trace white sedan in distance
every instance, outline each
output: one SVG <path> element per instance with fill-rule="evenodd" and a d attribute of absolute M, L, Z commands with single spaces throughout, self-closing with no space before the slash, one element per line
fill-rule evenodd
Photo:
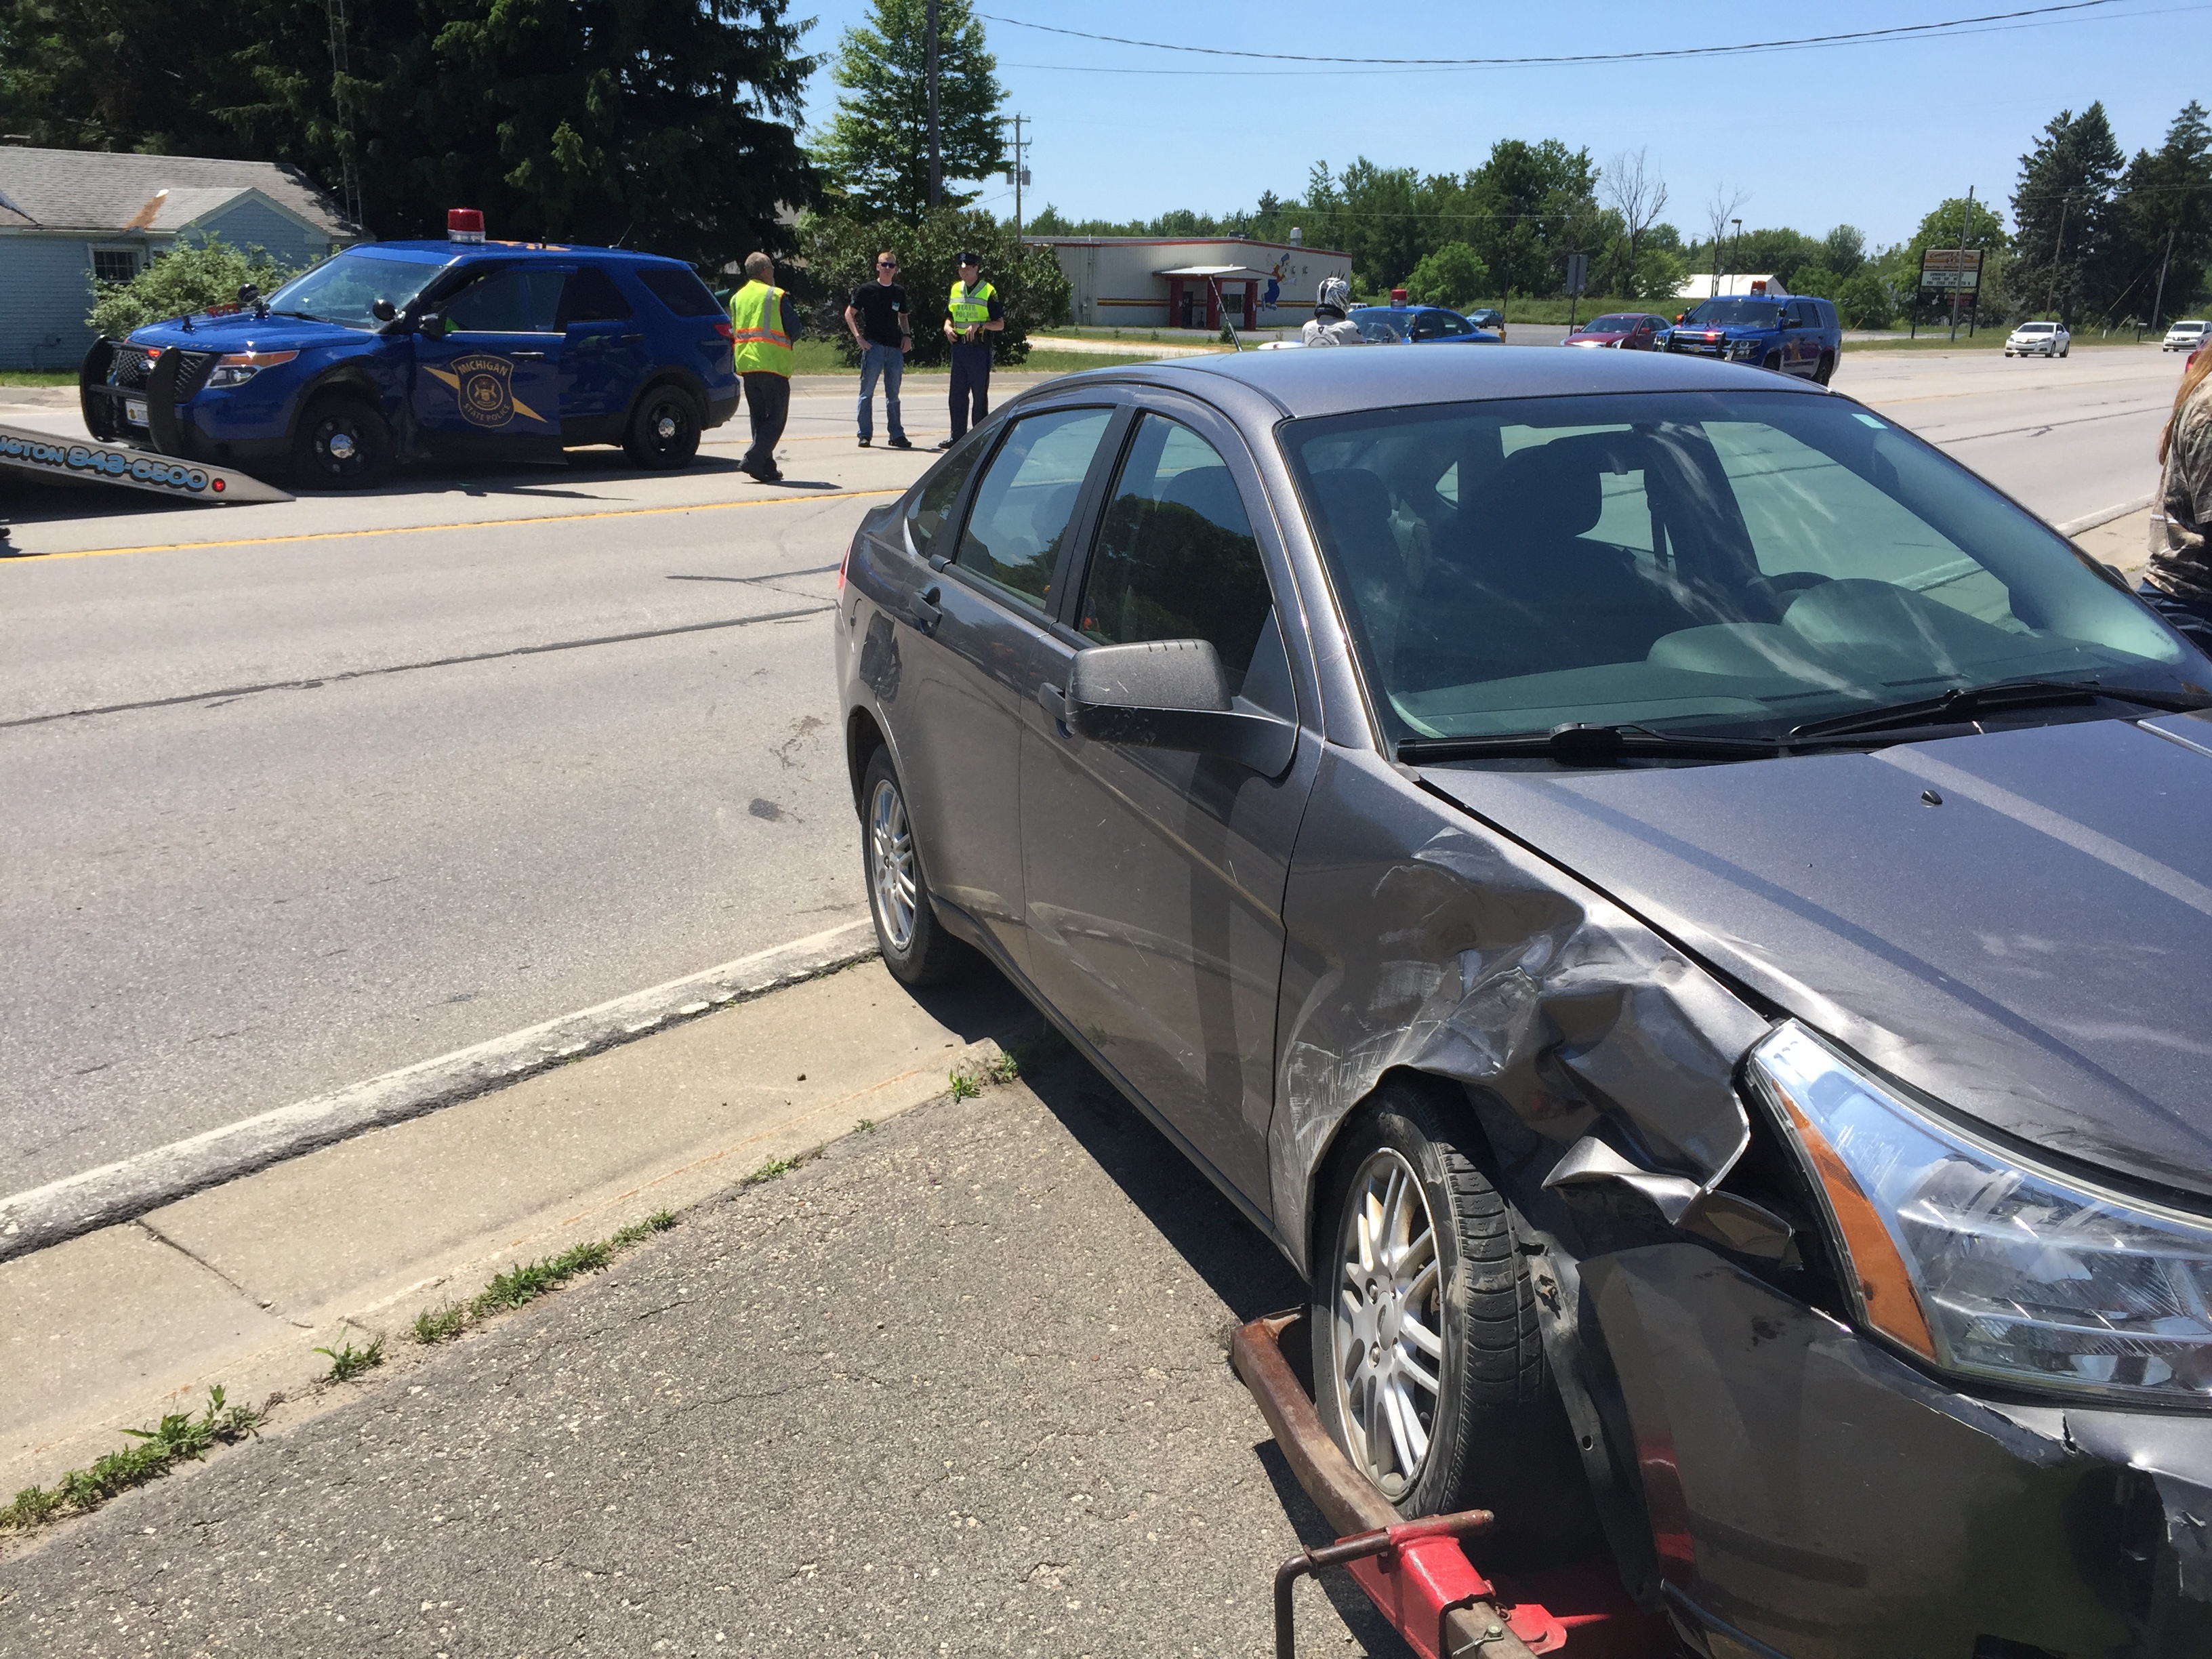
<path fill-rule="evenodd" d="M 2029 321 L 2022 324 L 2009 335 L 2005 343 L 2005 356 L 2041 355 L 2048 357 L 2065 357 L 2070 349 L 2070 333 L 2059 323 L 2050 321 Z"/>
<path fill-rule="evenodd" d="M 2209 325 L 2204 319 L 2177 320 L 2170 327 L 2163 339 L 2162 349 L 2193 352 L 2206 343 Z"/>

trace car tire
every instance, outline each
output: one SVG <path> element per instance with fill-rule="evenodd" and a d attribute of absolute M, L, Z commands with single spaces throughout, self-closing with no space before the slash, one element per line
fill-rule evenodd
<path fill-rule="evenodd" d="M 864 772 L 860 793 L 862 859 L 872 917 L 884 965 L 901 983 L 912 988 L 943 982 L 969 970 L 978 959 L 973 948 L 944 931 L 931 906 L 921 852 L 908 815 L 902 787 L 887 747 L 876 748 Z"/>
<path fill-rule="evenodd" d="M 2069 356 L 2070 352 L 2070 341 L 2068 346 L 2060 349 L 2057 354 L 2059 357 L 2063 358 Z"/>
<path fill-rule="evenodd" d="M 390 470 L 394 449 L 390 428 L 374 406 L 362 397 L 328 393 L 313 400 L 301 415 L 295 433 L 291 471 L 293 483 L 303 489 L 349 489 L 370 487 L 380 482 Z"/>
<path fill-rule="evenodd" d="M 1324 1424 L 1358 1469 L 1407 1517 L 1482 1506 L 1498 1514 L 1500 1548 L 1535 1561 L 1596 1536 L 1595 1506 L 1541 1345 L 1532 1277 L 1504 1200 L 1465 1148 L 1469 1131 L 1458 1111 L 1416 1083 L 1388 1081 L 1340 1139 L 1323 1175 L 1310 1310 L 1316 1403 Z M 1397 1395 L 1398 1424 L 1391 1424 L 1391 1393 Z"/>
<path fill-rule="evenodd" d="M 1814 378 L 1818 384 L 1825 387 L 1830 384 L 1834 372 L 1836 362 L 1834 353 L 1822 352 Z"/>
<path fill-rule="evenodd" d="M 684 388 L 673 383 L 663 383 L 647 388 L 634 410 L 623 446 L 628 457 L 638 466 L 653 470 L 676 470 L 688 465 L 696 454 L 703 428 L 696 402 Z"/>

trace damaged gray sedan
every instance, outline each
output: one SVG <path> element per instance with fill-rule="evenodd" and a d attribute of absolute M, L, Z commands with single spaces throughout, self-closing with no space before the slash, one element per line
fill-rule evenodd
<path fill-rule="evenodd" d="M 1263 353 L 1059 379 L 1001 410 L 855 534 L 840 585 L 836 648 L 869 888 L 886 963 L 915 984 L 988 957 L 1307 1275 L 1317 1407 L 1351 1460 L 1407 1515 L 1486 1505 L 1525 1563 L 1609 1549 L 1630 1591 L 1704 1654 L 2039 1659 L 2212 1653 L 2212 665 L 2070 544 L 1923 443 L 1850 399 L 1748 370 L 1661 355 Z"/>

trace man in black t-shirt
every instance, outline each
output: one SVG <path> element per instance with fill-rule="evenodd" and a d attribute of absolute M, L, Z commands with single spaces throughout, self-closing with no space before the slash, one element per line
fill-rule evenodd
<path fill-rule="evenodd" d="M 863 353 L 858 410 L 859 447 L 869 447 L 872 434 L 872 395 L 879 374 L 884 381 L 889 447 L 903 450 L 912 447 L 902 429 L 899 399 L 904 355 L 912 346 L 910 313 L 906 289 L 894 280 L 899 265 L 895 255 L 887 251 L 878 255 L 875 280 L 856 289 L 843 313 L 846 325 Z"/>

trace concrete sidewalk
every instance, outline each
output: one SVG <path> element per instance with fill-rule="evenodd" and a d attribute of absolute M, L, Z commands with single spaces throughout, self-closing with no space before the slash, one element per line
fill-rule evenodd
<path fill-rule="evenodd" d="M 512 1086 L 345 1140 L 153 1210 L 142 1217 L 0 1264 L 0 1400 L 8 1402 L 0 1454 L 0 1495 L 41 1483 L 117 1447 L 123 1433 L 197 1401 L 209 1383 L 223 1382 L 234 1401 L 301 1390 L 327 1367 L 313 1350 L 382 1334 L 395 1346 L 423 1307 L 472 1294 L 493 1273 L 726 1188 L 768 1160 L 800 1153 L 868 1120 L 879 1122 L 945 1091 L 950 1069 L 995 1056 L 999 1042 L 1043 1027 L 1017 993 L 994 975 L 918 999 L 872 960 L 523 1079 Z"/>
<path fill-rule="evenodd" d="M 598 1276 L 435 1350 L 412 1346 L 317 1415 L 284 1413 L 268 1433 L 64 1525 L 0 1563 L 0 1655 L 401 1655 L 428 1659 L 524 1655 L 1255 1656 L 1271 1651 L 1269 1588 L 1278 1562 L 1327 1535 L 1224 1357 L 1232 1324 L 1301 1299 L 1298 1282 L 1268 1244 L 1091 1070 L 1065 1054 L 1024 1082 L 928 1105 L 778 1180 L 716 1196 Z M 1300 1654 L 1407 1656 L 1341 1573 L 1297 1589 Z"/>

